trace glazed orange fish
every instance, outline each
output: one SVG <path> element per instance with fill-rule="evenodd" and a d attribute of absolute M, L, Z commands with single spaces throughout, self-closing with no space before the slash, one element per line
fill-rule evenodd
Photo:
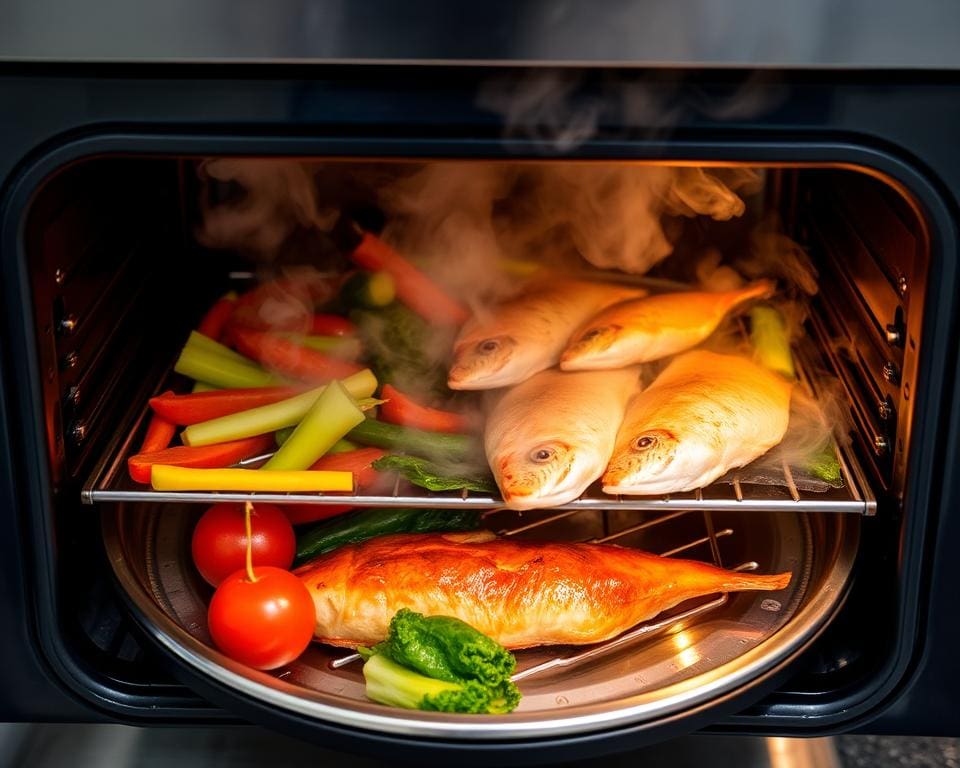
<path fill-rule="evenodd" d="M 748 301 L 772 296 L 775 286 L 771 280 L 760 280 L 739 290 L 719 292 L 686 292 L 661 294 L 621 302 L 603 309 L 574 333 L 560 358 L 560 367 L 566 371 L 609 369 L 657 360 L 690 349 L 703 341 L 714 332 L 727 315 Z"/>
<path fill-rule="evenodd" d="M 404 606 L 425 615 L 456 616 L 506 647 L 514 649 L 553 644 L 591 644 L 609 639 L 688 599 L 721 592 L 784 589 L 792 574 L 756 575 L 728 571 L 700 562 L 667 558 L 609 544 L 535 542 L 497 539 L 488 533 L 471 534 L 396 534 L 342 547 L 307 564 L 296 571 L 313 598 L 317 614 L 315 640 L 342 647 L 369 646 L 386 639 L 390 619 Z"/>

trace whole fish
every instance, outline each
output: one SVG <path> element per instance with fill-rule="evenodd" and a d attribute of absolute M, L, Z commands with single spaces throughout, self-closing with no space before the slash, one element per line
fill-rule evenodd
<path fill-rule="evenodd" d="M 590 319 L 577 330 L 562 354 L 560 365 L 563 370 L 589 370 L 614 368 L 651 361 L 678 353 L 694 347 L 713 333 L 727 314 L 739 305 L 752 299 L 767 298 L 773 294 L 774 282 L 761 279 L 739 290 L 720 292 L 682 292 L 661 294 L 622 302 L 609 307 Z"/>
<path fill-rule="evenodd" d="M 578 498 L 602 473 L 610 458 L 626 404 L 638 381 L 638 369 L 594 372 L 565 373 L 549 368 L 506 392 L 493 407 L 486 420 L 484 439 L 486 456 L 507 508 L 528 509 L 561 505 Z"/>
<path fill-rule="evenodd" d="M 688 599 L 716 593 L 784 589 L 791 580 L 791 572 L 769 575 L 732 572 L 697 561 L 675 559 L 608 544 L 536 542 L 463 534 L 396 534 L 347 545 L 311 561 L 296 571 L 312 596 L 316 610 L 315 640 L 342 647 L 371 646 L 386 639 L 390 620 L 399 609 L 408 608 L 426 615 L 452 616 L 462 620 L 509 649 L 525 648 L 549 644 L 591 644 L 610 639 Z"/>
<path fill-rule="evenodd" d="M 603 491 L 612 494 L 665 494 L 696 489 L 707 485 L 731 469 L 748 464 L 781 441 L 788 425 L 792 385 L 783 377 L 744 358 L 697 350 L 677 357 L 646 389 L 635 396 L 629 404 L 617 438 L 614 454 L 603 476 Z"/>
<path fill-rule="evenodd" d="M 569 279 L 537 281 L 527 286 L 521 294 L 474 317 L 465 324 L 454 345 L 454 358 L 448 375 L 448 385 L 451 389 L 468 390 L 496 388 L 520 383 L 536 373 L 556 365 L 572 333 L 589 318 L 609 305 L 647 295 L 645 289 L 609 283 Z"/>

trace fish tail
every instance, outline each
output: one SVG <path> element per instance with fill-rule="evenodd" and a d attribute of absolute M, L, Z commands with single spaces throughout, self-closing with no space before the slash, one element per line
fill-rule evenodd
<path fill-rule="evenodd" d="M 774 591 L 783 589 L 790 583 L 792 575 L 789 571 L 780 574 L 766 575 L 745 574 L 731 573 L 726 575 L 719 587 L 721 591 L 728 592 L 758 590 L 763 591 Z"/>

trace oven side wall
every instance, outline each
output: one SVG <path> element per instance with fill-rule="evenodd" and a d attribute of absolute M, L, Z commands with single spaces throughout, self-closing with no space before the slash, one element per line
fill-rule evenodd
<path fill-rule="evenodd" d="M 0 180 L 7 195 L 19 168 L 46 151 L 46 145 L 107 131 L 118 135 L 148 126 L 174 136 L 224 132 L 272 134 L 283 151 L 299 151 L 285 136 L 337 136 L 357 151 L 408 152 L 413 145 L 432 155 L 456 154 L 453 141 L 480 139 L 497 141 L 504 133 L 503 119 L 477 105 L 479 85 L 508 74 L 527 79 L 529 73 L 517 72 L 304 68 L 219 68 L 74 66 L 68 74 L 53 66 L 0 68 L 0 103 L 17 105 L 16 117 L 0 126 Z M 675 117 L 668 127 L 655 115 L 633 111 L 624 103 L 598 115 L 598 137 L 588 150 L 596 156 L 612 156 L 629 140 L 711 135 L 792 142 L 801 137 L 854 142 L 897 154 L 932 179 L 956 222 L 960 161 L 953 147 L 960 127 L 960 84 L 949 76 L 896 73 L 832 75 L 800 72 L 788 74 L 766 73 L 750 86 L 749 108 L 716 112 L 703 99 L 713 94 L 725 105 L 748 78 L 742 73 L 704 73 L 700 84 L 697 73 L 652 75 L 644 91 Z M 960 619 L 950 610 L 952 585 L 960 583 L 960 564 L 952 553 L 960 543 L 960 520 L 947 514 L 960 500 L 960 481 L 938 471 L 929 487 L 914 490 L 927 512 L 928 528 L 919 520 L 908 520 L 898 555 L 908 569 L 904 602 L 917 613 L 917 651 L 901 659 L 876 700 L 856 711 L 864 722 L 889 707 L 872 728 L 904 731 L 905 727 L 945 733 L 956 726 L 949 714 L 960 704 L 960 675 L 950 679 L 951 658 L 960 642 Z M 0 530 L 21 547 L 0 563 L 5 585 L 0 617 L 18 630 L 2 640 L 13 644 L 9 657 L 26 660 L 0 679 L 0 716 L 76 719 L 84 713 L 51 682 L 35 702 L 17 692 L 38 689 L 38 680 L 53 680 L 35 649 L 32 585 L 44 563 L 31 561 L 28 529 L 44 495 L 36 469 L 16 465 L 32 424 L 39 436 L 28 378 L 17 363 L 29 353 L 10 334 L 30 313 L 19 304 L 28 291 L 13 280 L 16 254 L 1 251 L 4 299 L 3 420 L 7 461 L 2 466 Z M 938 467 L 956 467 L 960 413 L 948 411 L 960 393 L 939 392 L 939 383 L 956 379 L 957 337 L 952 298 L 957 294 L 955 231 L 944 241 L 946 260 L 931 283 L 937 305 L 949 308 L 937 334 L 924 335 L 924 346 L 934 354 L 926 421 L 915 428 L 918 434 L 937 427 L 937 440 L 923 446 L 923 461 Z M 548 156 L 557 152 L 557 146 L 512 132 L 505 147 Z M 574 116 L 607 86 L 586 77 L 568 105 Z M 776 709 L 760 709 L 761 717 L 729 721 L 732 728 L 780 729 Z M 815 728 L 851 727 L 835 706 L 808 721 Z"/>

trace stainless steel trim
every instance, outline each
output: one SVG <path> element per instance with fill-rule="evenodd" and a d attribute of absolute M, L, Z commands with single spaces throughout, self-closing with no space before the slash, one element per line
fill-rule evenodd
<path fill-rule="evenodd" d="M 676 67 L 877 68 L 960 69 L 960 46 L 956 46 L 956 30 L 960 24 L 960 6 L 947 0 L 908 4 L 887 0 L 812 0 L 802 3 L 786 0 L 651 0 L 647 2 L 571 0 L 561 3 L 497 0 L 467 5 L 436 0 L 344 2 L 340 0 L 275 0 L 270 4 L 247 0 L 170 0 L 160 3 L 143 0 L 94 0 L 82 4 L 63 0 L 11 0 L 5 4 L 0 34 L 0 60 L 84 62 L 177 62 L 415 64 Z"/>

